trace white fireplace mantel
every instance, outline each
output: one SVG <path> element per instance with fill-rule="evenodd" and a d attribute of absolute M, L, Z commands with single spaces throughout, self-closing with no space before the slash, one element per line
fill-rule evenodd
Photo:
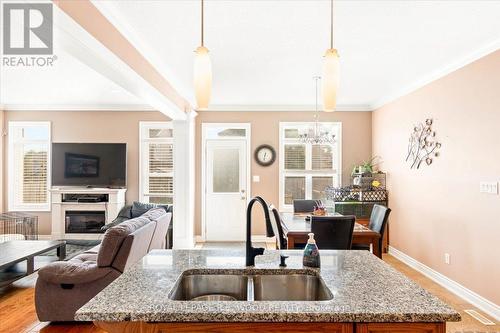
<path fill-rule="evenodd" d="M 126 189 L 95 188 L 73 187 L 54 187 L 50 190 L 52 199 L 51 207 L 52 215 L 52 226 L 51 239 L 98 239 L 102 237 L 102 234 L 87 234 L 65 233 L 65 223 L 66 211 L 104 211 L 106 216 L 105 223 L 110 223 L 115 219 L 121 209 L 125 204 L 125 197 Z M 108 194 L 108 202 L 64 202 L 62 197 L 66 194 Z"/>

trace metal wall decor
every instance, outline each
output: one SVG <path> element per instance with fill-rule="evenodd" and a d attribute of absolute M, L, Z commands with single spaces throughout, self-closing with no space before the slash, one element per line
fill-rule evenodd
<path fill-rule="evenodd" d="M 423 162 L 428 165 L 432 164 L 434 158 L 439 156 L 439 150 L 442 145 L 435 140 L 436 132 L 432 129 L 433 121 L 432 119 L 426 119 L 425 122 L 415 125 L 409 139 L 406 161 L 411 163 L 410 169 L 414 168 L 419 169 Z"/>

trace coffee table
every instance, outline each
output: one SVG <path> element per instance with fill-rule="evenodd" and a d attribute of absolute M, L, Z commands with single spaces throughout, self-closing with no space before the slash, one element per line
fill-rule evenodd
<path fill-rule="evenodd" d="M 17 240 L 0 243 L 0 286 L 14 282 L 16 280 L 31 274 L 35 271 L 35 257 L 52 250 L 56 249 L 59 260 L 63 260 L 66 256 L 66 241 L 21 240 Z M 8 272 L 5 270 L 14 266 L 26 260 L 26 269 L 24 270 L 12 272 Z"/>

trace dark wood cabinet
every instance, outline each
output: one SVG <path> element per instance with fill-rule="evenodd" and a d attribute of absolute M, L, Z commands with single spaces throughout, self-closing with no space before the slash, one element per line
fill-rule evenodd
<path fill-rule="evenodd" d="M 256 323 L 246 322 L 224 323 L 156 323 L 134 322 L 95 322 L 96 325 L 110 333 L 158 333 L 189 332 L 213 332 L 252 333 L 256 332 L 263 333 L 276 333 L 281 332 L 304 333 L 410 333 L 446 333 L 446 322 L 430 323 L 320 323 Z"/>
<path fill-rule="evenodd" d="M 444 323 L 360 323 L 355 325 L 355 333 L 446 333 L 446 328 L 445 330 L 446 324 Z"/>

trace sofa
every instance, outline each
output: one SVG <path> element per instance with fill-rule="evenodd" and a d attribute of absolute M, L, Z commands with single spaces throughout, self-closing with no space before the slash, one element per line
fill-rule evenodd
<path fill-rule="evenodd" d="M 154 208 L 163 208 L 165 211 L 173 214 L 173 205 L 169 204 L 165 204 L 143 203 L 135 201 L 130 205 L 125 205 L 119 212 L 117 216 L 111 223 L 107 224 L 100 229 L 105 232 L 108 228 L 112 227 L 132 218 L 138 217 L 147 211 Z M 166 238 L 166 248 L 171 250 L 173 243 L 173 220 L 169 226 Z"/>
<path fill-rule="evenodd" d="M 35 288 L 35 305 L 37 314 L 40 321 L 73 321 L 75 312 L 130 267 L 152 250 L 165 248 L 167 231 L 171 222 L 171 213 L 167 213 L 163 208 L 154 208 L 138 217 L 127 220 L 110 228 L 105 232 L 101 244 L 67 261 L 60 261 L 52 263 L 40 269 L 38 273 L 38 277 Z"/>

